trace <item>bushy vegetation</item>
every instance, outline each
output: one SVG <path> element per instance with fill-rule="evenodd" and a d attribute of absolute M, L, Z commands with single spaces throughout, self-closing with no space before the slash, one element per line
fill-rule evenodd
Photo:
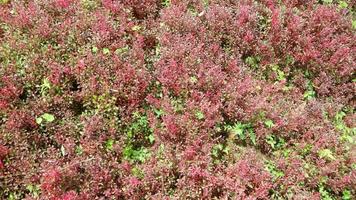
<path fill-rule="evenodd" d="M 355 198 L 356 173 L 355 128 L 355 73 L 356 38 L 355 1 L 348 0 L 109 0 L 0 0 L 0 199 L 24 199 L 78 200 L 87 199 L 297 199 L 350 200 Z"/>

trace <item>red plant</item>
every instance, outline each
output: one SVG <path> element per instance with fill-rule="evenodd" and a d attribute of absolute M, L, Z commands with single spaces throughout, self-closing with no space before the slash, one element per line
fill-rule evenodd
<path fill-rule="evenodd" d="M 33 198 L 61 200 L 84 199 L 317 199 L 329 197 L 335 199 L 351 199 L 355 194 L 355 156 L 353 151 L 355 119 L 354 108 L 355 72 L 355 42 L 353 12 L 355 4 L 351 1 L 332 1 L 279 0 L 207 1 L 177 0 L 166 1 L 150 0 L 80 0 L 29 1 L 0 1 L 0 108 L 0 192 L 0 199 L 16 197 L 29 199 Z"/>

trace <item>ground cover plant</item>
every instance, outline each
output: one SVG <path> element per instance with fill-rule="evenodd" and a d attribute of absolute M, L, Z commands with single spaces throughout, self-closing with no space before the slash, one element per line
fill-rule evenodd
<path fill-rule="evenodd" d="M 356 36 L 355 0 L 340 0 L 0 0 L 0 199 L 40 199 L 63 200 L 122 199 L 242 199 L 348 200 L 355 199 L 356 173 L 355 100 Z"/>

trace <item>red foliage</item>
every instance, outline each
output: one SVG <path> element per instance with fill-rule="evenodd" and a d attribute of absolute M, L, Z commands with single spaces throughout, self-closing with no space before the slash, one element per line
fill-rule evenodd
<path fill-rule="evenodd" d="M 352 17 L 355 4 L 350 1 L 347 7 L 342 9 L 335 2 L 330 5 L 321 1 L 289 0 L 194 1 L 190 0 L 118 0 L 84 1 L 66 0 L 30 1 L 6 1 L 0 5 L 0 172 L 0 198 L 5 199 L 16 193 L 21 198 L 33 199 L 26 186 L 40 186 L 40 199 L 67 200 L 84 199 L 320 199 L 326 193 L 337 200 L 348 194 L 355 195 L 355 156 L 353 150 L 355 126 L 355 37 Z"/>

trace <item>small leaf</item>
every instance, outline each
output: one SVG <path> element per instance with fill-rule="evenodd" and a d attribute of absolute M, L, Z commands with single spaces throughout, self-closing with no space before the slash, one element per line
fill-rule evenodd
<path fill-rule="evenodd" d="M 343 192 L 342 200 L 351 200 L 352 196 L 351 191 L 347 189 L 343 190 L 342 194 Z"/>
<path fill-rule="evenodd" d="M 274 124 L 272 120 L 269 119 L 267 120 L 263 123 L 267 126 L 265 127 L 271 128 L 275 125 Z"/>
<path fill-rule="evenodd" d="M 237 135 L 240 139 L 244 140 L 245 138 L 244 130 L 244 126 L 240 123 L 236 123 L 233 128 L 232 131 L 235 135 Z"/>
<path fill-rule="evenodd" d="M 81 145 L 79 145 L 75 147 L 75 152 L 77 155 L 81 155 L 83 153 L 83 149 Z"/>
<path fill-rule="evenodd" d="M 195 114 L 196 118 L 199 120 L 203 120 L 204 118 L 205 117 L 203 112 L 199 111 L 198 110 Z"/>
<path fill-rule="evenodd" d="M 190 78 L 191 83 L 195 84 L 195 83 L 199 82 L 198 81 L 197 77 L 193 76 Z"/>
<path fill-rule="evenodd" d="M 158 109 L 154 108 L 154 110 L 153 108 L 154 112 L 158 118 L 159 117 L 161 116 L 165 113 L 164 112 L 162 109 Z"/>
<path fill-rule="evenodd" d="M 161 2 L 162 6 L 167 7 L 169 7 L 171 4 L 171 0 L 162 0 L 162 4 Z"/>
<path fill-rule="evenodd" d="M 43 119 L 41 117 L 37 117 L 36 119 L 36 123 L 40 125 L 42 123 Z"/>
<path fill-rule="evenodd" d="M 339 8 L 344 9 L 348 7 L 348 5 L 346 1 L 339 1 Z"/>
<path fill-rule="evenodd" d="M 332 0 L 322 0 L 323 2 L 327 4 L 330 4 L 334 1 Z"/>
<path fill-rule="evenodd" d="M 52 122 L 56 119 L 55 118 L 52 114 L 45 113 L 40 117 L 42 118 L 47 122 Z"/>
<path fill-rule="evenodd" d="M 327 149 L 322 149 L 324 150 L 320 150 L 319 153 L 318 152 L 320 158 L 324 158 L 328 160 L 335 160 L 335 157 L 333 155 L 331 150 Z"/>
<path fill-rule="evenodd" d="M 0 0 L 0 6 L 2 4 L 6 4 L 10 2 L 10 0 Z"/>
<path fill-rule="evenodd" d="M 256 146 L 256 136 L 254 132 L 253 131 L 249 131 L 249 136 L 254 146 L 255 144 Z"/>
<path fill-rule="evenodd" d="M 110 54 L 110 50 L 107 48 L 103 48 L 103 54 L 107 55 Z"/>
<path fill-rule="evenodd" d="M 129 48 L 128 46 L 124 46 L 126 47 L 119 48 L 115 50 L 115 54 L 119 55 L 124 53 L 128 52 Z"/>
<path fill-rule="evenodd" d="M 94 53 L 97 53 L 98 51 L 98 49 L 95 45 L 92 49 L 93 54 Z"/>
<path fill-rule="evenodd" d="M 270 135 L 267 135 L 266 138 L 266 142 L 273 148 L 271 149 L 275 149 L 275 146 L 277 142 L 275 140 L 274 136 Z"/>
<path fill-rule="evenodd" d="M 140 26 L 136 25 L 132 27 L 132 30 L 134 31 L 138 31 L 142 28 Z"/>
<path fill-rule="evenodd" d="M 115 141 L 112 139 L 108 139 L 105 144 L 105 146 L 106 150 L 110 151 L 113 150 L 113 146 Z"/>
<path fill-rule="evenodd" d="M 155 139 L 153 134 L 150 134 L 148 137 L 149 142 L 152 144 L 154 143 Z"/>
<path fill-rule="evenodd" d="M 61 155 L 64 156 L 66 155 L 65 147 L 62 145 L 60 151 L 61 149 Z"/>

